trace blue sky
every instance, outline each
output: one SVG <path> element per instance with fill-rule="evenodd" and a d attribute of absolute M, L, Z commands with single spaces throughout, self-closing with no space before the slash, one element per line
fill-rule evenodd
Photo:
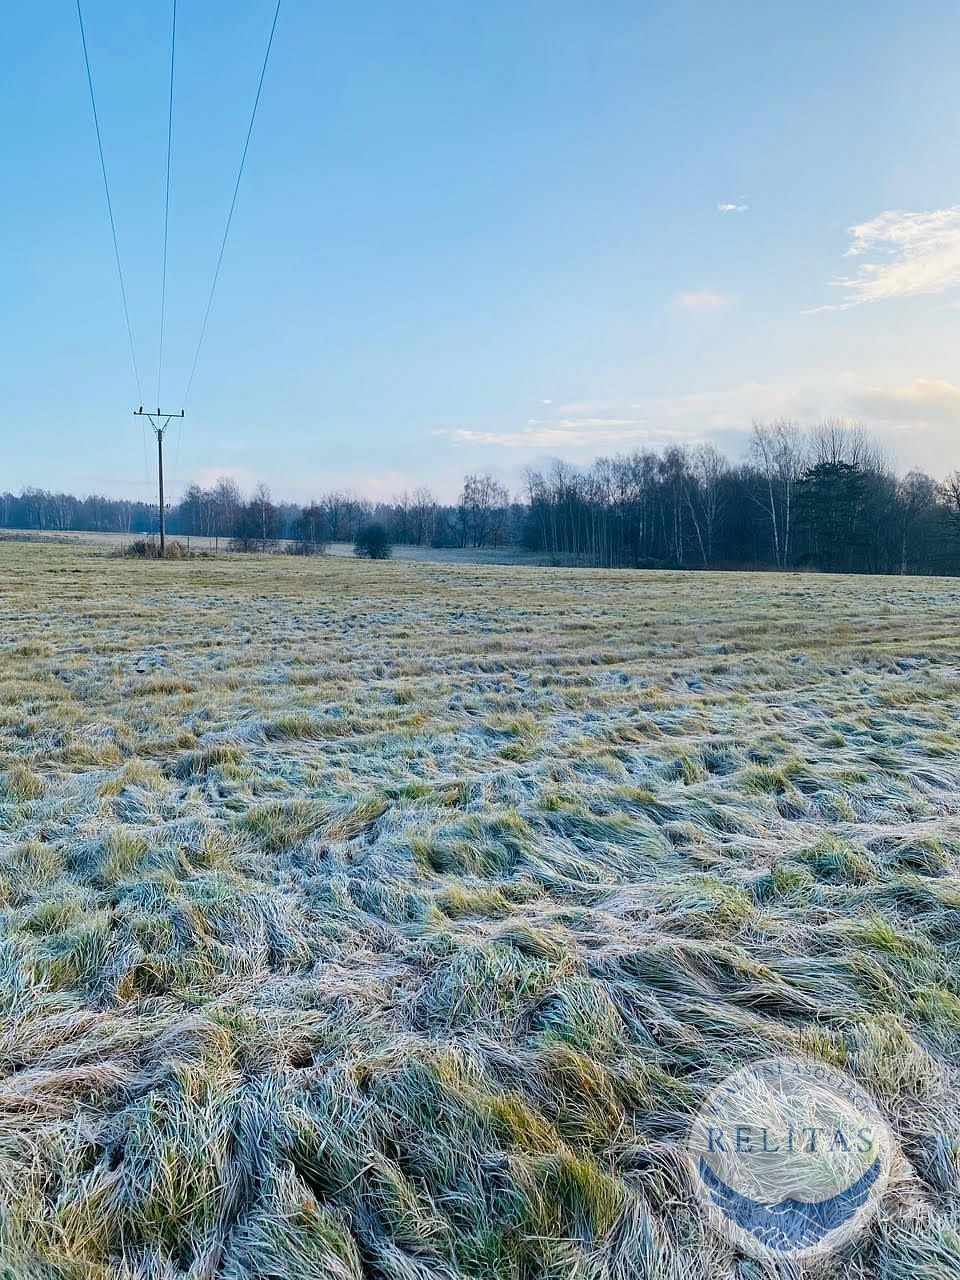
<path fill-rule="evenodd" d="M 753 418 L 851 416 L 874 426 L 900 465 L 921 464 L 939 475 L 960 464 L 960 78 L 954 73 L 960 15 L 955 3 L 624 3 L 614 0 L 335 4 L 285 0 L 224 266 L 182 434 L 169 450 L 173 489 L 226 472 L 300 500 L 338 485 L 388 497 L 423 480 L 447 498 L 468 469 L 487 468 L 517 486 L 525 468 L 558 456 L 582 463 L 596 454 L 710 438 L 736 456 Z M 0 340 L 4 413 L 1 488 L 31 484 L 138 496 L 152 493 L 109 236 L 74 7 L 11 1 L 0 56 L 4 192 L 0 207 Z M 180 407 L 274 6 L 272 0 L 179 0 L 164 403 Z M 170 11 L 162 0 L 85 0 L 84 14 L 144 386 L 155 389 Z"/>

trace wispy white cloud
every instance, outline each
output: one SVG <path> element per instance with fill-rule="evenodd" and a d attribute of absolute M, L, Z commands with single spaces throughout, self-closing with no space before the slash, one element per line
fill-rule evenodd
<path fill-rule="evenodd" d="M 832 285 L 845 291 L 843 301 L 814 309 L 819 311 L 846 310 L 865 303 L 901 297 L 941 293 L 960 286 L 960 204 L 945 209 L 916 213 L 897 210 L 887 211 L 849 229 L 851 240 L 845 256 L 862 259 L 855 274 L 832 281 Z"/>
<path fill-rule="evenodd" d="M 713 313 L 725 310 L 729 305 L 729 300 L 726 296 L 711 289 L 701 289 L 703 290 L 682 291 L 674 296 L 672 300 L 672 306 L 682 310 L 701 313 Z"/>
<path fill-rule="evenodd" d="M 722 214 L 737 214 L 744 213 L 750 210 L 750 205 L 746 203 L 723 202 L 717 204 L 717 211 Z"/>
<path fill-rule="evenodd" d="M 445 436 L 455 444 L 493 446 L 501 448 L 539 450 L 597 449 L 621 446 L 629 442 L 649 438 L 650 430 L 635 419 L 562 419 L 555 421 L 532 421 L 517 430 L 484 430 L 464 428 L 442 429 L 434 434 Z"/>

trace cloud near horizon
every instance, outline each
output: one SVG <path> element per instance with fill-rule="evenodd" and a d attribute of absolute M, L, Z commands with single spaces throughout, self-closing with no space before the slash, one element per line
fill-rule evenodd
<path fill-rule="evenodd" d="M 205 489 L 212 489 L 223 479 L 233 481 L 243 491 L 251 490 L 255 487 L 257 480 L 253 472 L 245 468 L 212 466 L 191 474 L 187 483 L 194 483 Z M 153 485 L 152 477 L 147 483 Z"/>
<path fill-rule="evenodd" d="M 486 451 L 508 450 L 515 456 L 568 457 L 584 460 L 607 453 L 712 442 L 734 460 L 746 455 L 751 420 L 766 421 L 787 418 L 809 427 L 833 416 L 862 421 L 893 454 L 900 469 L 920 466 L 938 477 L 960 464 L 960 387 L 945 379 L 918 378 L 885 384 L 849 374 L 789 386 L 776 382 L 753 381 L 724 388 L 646 399 L 557 404 L 554 415 L 528 419 L 524 426 L 446 428 L 433 432 L 459 452 L 477 451 L 477 466 Z"/>
<path fill-rule="evenodd" d="M 915 213 L 898 210 L 886 211 L 867 221 L 849 228 L 850 242 L 845 257 L 863 259 L 855 275 L 836 279 L 831 284 L 846 291 L 843 301 L 812 309 L 818 311 L 846 310 L 871 302 L 920 295 L 938 294 L 960 286 L 960 204 L 944 209 Z"/>
<path fill-rule="evenodd" d="M 949 381 L 918 378 L 907 386 L 886 388 L 866 387 L 851 399 L 851 408 L 859 414 L 874 421 L 893 425 L 904 431 L 918 426 L 960 428 L 960 388 Z"/>
<path fill-rule="evenodd" d="M 750 205 L 746 203 L 723 202 L 717 204 L 717 211 L 722 214 L 735 214 L 744 213 L 750 210 Z"/>

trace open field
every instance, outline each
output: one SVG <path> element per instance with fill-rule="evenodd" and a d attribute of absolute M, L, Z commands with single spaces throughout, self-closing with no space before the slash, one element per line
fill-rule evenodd
<path fill-rule="evenodd" d="M 459 564 L 547 565 L 557 559 L 544 553 L 530 552 L 514 545 L 486 547 L 435 547 L 424 545 L 396 544 L 392 550 L 392 558 L 397 560 Z M 0 529 L 0 542 L 24 543 L 29 542 L 96 547 L 117 551 L 148 535 L 101 532 Z M 227 555 L 229 539 L 205 536 L 170 534 L 171 540 L 179 541 L 194 551 Z M 327 556 L 353 557 L 354 544 L 347 542 L 331 542 L 326 549 Z M 289 540 L 279 539 L 276 545 L 281 554 L 289 544 Z M 561 562 L 573 562 L 575 558 L 569 555 Z"/>
<path fill-rule="evenodd" d="M 277 558 L 128 563 L 83 547 L 0 544 L 0 1002 L 0 1276 L 5 1280 L 285 1280 L 562 1280 L 686 1280 L 767 1275 L 702 1227 L 677 1152 L 695 1105 L 726 1070 L 762 1053 L 803 1052 L 841 1065 L 874 1093 L 898 1135 L 903 1160 L 880 1217 L 840 1265 L 844 1275 L 892 1280 L 947 1280 L 960 1274 L 960 580 L 573 571 Z"/>

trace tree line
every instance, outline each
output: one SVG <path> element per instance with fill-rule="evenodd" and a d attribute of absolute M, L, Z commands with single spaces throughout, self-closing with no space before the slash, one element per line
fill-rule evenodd
<path fill-rule="evenodd" d="M 811 430 L 783 421 L 754 425 L 747 459 L 733 465 L 712 444 L 598 459 L 587 470 L 556 463 L 549 472 L 528 475 L 526 544 L 559 556 L 574 555 L 596 565 L 625 566 L 801 568 L 838 572 L 897 573 L 960 573 L 960 475 L 953 473 L 940 484 L 919 469 L 898 477 L 879 446 L 863 427 L 830 420 Z"/>
<path fill-rule="evenodd" d="M 859 425 L 830 420 L 808 431 L 789 421 L 754 425 L 747 457 L 734 464 L 710 444 L 598 458 L 585 468 L 558 461 L 546 470 L 528 470 L 522 492 L 514 496 L 490 474 L 468 474 L 457 503 L 440 503 L 425 485 L 385 503 L 334 490 L 303 506 L 274 501 L 265 484 L 246 495 L 227 477 L 208 488 L 193 484 L 167 514 L 167 529 L 173 536 L 213 538 L 236 550 L 318 552 L 331 542 L 354 542 L 361 529 L 380 524 L 391 543 L 472 548 L 516 545 L 554 562 L 610 567 L 794 568 L 844 572 L 960 573 L 960 473 L 939 482 L 918 469 L 898 477 L 874 439 Z M 0 526 L 22 529 L 150 534 L 157 528 L 158 508 L 147 503 L 28 490 L 0 495 Z"/>
<path fill-rule="evenodd" d="M 390 543 L 473 548 L 521 543 L 524 505 L 511 499 L 507 489 L 490 475 L 466 476 L 460 500 L 455 504 L 439 503 L 427 486 L 420 486 L 388 503 L 371 501 L 347 491 L 332 490 L 305 506 L 275 501 L 266 485 L 260 484 L 246 496 L 234 480 L 224 477 L 210 488 L 190 484 L 180 500 L 166 509 L 166 530 L 173 538 L 210 537 L 238 551 L 272 551 L 282 543 L 298 544 L 302 549 L 320 551 L 330 542 L 355 542 L 359 531 L 372 524 L 382 525 Z M 81 497 L 29 487 L 18 494 L 0 492 L 0 527 L 49 532 L 99 532 L 141 537 L 158 531 L 158 505 L 98 496 Z"/>

